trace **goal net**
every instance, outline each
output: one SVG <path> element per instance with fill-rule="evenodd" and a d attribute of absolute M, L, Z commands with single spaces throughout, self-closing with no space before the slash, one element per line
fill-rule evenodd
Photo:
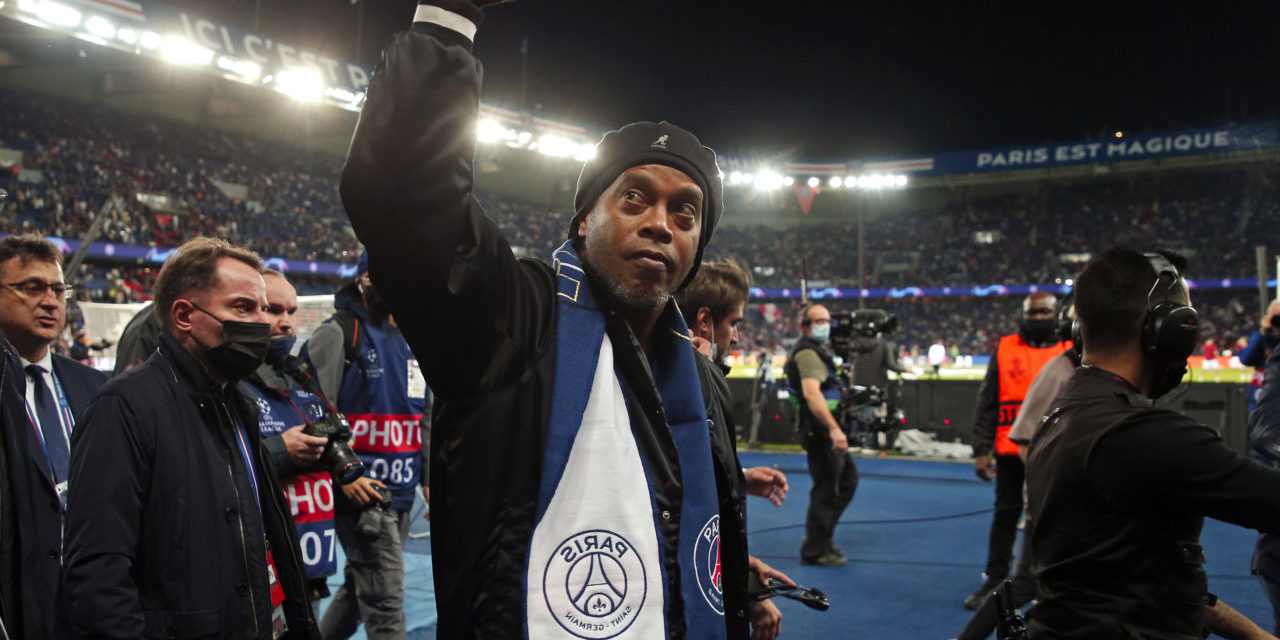
<path fill-rule="evenodd" d="M 112 342 L 112 346 L 100 351 L 93 351 L 93 365 L 100 370 L 109 371 L 115 367 L 116 351 L 115 346 L 128 323 L 148 303 L 108 303 L 78 302 L 84 319 L 86 333 L 90 343 L 95 344 L 104 338 Z M 324 295 L 302 296 L 298 298 L 298 310 L 295 321 L 295 327 L 298 337 L 295 353 L 321 323 L 333 314 L 333 294 Z"/>

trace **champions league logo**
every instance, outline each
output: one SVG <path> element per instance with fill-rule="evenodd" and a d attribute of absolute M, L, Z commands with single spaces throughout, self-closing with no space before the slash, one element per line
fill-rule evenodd
<path fill-rule="evenodd" d="M 695 573 L 700 591 L 713 610 L 723 615 L 724 611 L 723 589 L 720 554 L 720 518 L 718 514 L 712 516 L 702 528 L 695 543 L 694 554 Z"/>
<path fill-rule="evenodd" d="M 630 543 L 620 535 L 604 530 L 589 530 L 571 536 L 558 545 L 549 561 L 543 577 L 543 593 L 550 613 L 564 629 L 576 637 L 594 640 L 612 638 L 624 632 L 637 618 L 646 596 L 646 569 Z"/>

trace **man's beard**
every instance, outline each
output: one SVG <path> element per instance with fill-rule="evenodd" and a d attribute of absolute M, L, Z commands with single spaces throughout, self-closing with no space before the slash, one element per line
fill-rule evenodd
<path fill-rule="evenodd" d="M 614 272 L 596 267 L 588 257 L 591 248 L 587 246 L 580 256 L 588 272 L 604 285 L 617 310 L 624 313 L 633 312 L 648 312 L 664 306 L 671 297 L 671 293 L 658 284 L 650 286 L 627 284 L 621 269 Z"/>

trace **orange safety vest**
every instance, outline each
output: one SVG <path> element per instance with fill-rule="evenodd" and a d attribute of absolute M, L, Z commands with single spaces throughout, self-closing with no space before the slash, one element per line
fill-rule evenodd
<path fill-rule="evenodd" d="M 1044 365 L 1058 355 L 1071 348 L 1071 341 L 1061 341 L 1049 347 L 1038 348 L 1028 345 L 1018 333 L 1001 337 L 997 351 L 998 379 L 998 412 L 995 450 L 998 455 L 1016 455 L 1020 447 L 1007 437 L 1016 418 L 1029 387 Z"/>

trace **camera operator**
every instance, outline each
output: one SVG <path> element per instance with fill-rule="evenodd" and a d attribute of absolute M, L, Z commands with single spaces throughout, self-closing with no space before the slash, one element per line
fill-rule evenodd
<path fill-rule="evenodd" d="M 974 469 L 979 478 L 988 482 L 995 476 L 995 500 L 983 585 L 963 601 L 966 608 L 976 610 L 984 600 L 1009 574 L 1014 543 L 1017 538 L 1017 525 L 1023 511 L 1023 495 L 1024 467 L 1018 445 L 1009 440 L 1008 434 L 1018 414 L 1028 388 L 1044 365 L 1070 347 L 1070 343 L 1061 341 L 1057 335 L 1056 298 L 1048 292 L 1036 292 L 1024 298 L 1019 332 L 1002 337 L 990 359 L 980 390 L 973 431 Z"/>
<path fill-rule="evenodd" d="M 1071 376 L 1027 451 L 1027 492 L 1030 511 L 1036 524 L 1031 540 L 1035 576 L 1040 586 L 1039 601 L 1029 612 L 1028 634 L 1031 639 L 1203 638 L 1206 625 L 1220 624 L 1224 608 L 1208 593 L 1199 538 L 1205 515 L 1271 533 L 1280 533 L 1280 472 L 1262 467 L 1235 453 L 1214 430 L 1172 411 L 1154 408 L 1152 400 L 1179 386 L 1197 339 L 1198 319 L 1178 270 L 1186 261 L 1172 253 L 1143 253 L 1116 247 L 1091 260 L 1076 282 L 1075 306 L 1084 339 L 1083 366 Z"/>
<path fill-rule="evenodd" d="M 265 283 L 268 304 L 266 314 L 271 327 L 271 338 L 264 363 L 245 380 L 258 402 L 260 430 L 264 449 L 281 481 L 298 534 L 313 608 L 318 616 L 318 602 L 329 594 L 325 579 L 336 572 L 334 516 L 334 487 L 330 472 L 319 464 L 329 438 L 308 434 L 307 429 L 314 421 L 323 419 L 326 411 L 325 401 L 315 393 L 316 384 L 291 353 L 296 337 L 294 318 L 298 308 L 296 291 L 283 274 L 271 269 L 262 269 L 261 274 Z M 356 469 L 348 469 L 358 477 L 363 465 Z"/>
<path fill-rule="evenodd" d="M 809 470 L 813 482 L 806 517 L 806 531 L 800 554 L 800 563 L 832 567 L 843 566 L 846 562 L 843 551 L 833 545 L 832 540 L 836 524 L 853 497 L 858 483 L 857 467 L 848 449 L 848 438 L 832 412 L 841 399 L 843 386 L 831 353 L 826 346 L 832 328 L 831 315 L 826 307 L 815 304 L 802 309 L 799 321 L 803 333 L 788 356 L 785 369 L 792 396 L 797 406 L 796 430 L 807 453 Z"/>
<path fill-rule="evenodd" d="M 417 362 L 370 276 L 367 251 L 359 258 L 356 280 L 335 293 L 335 314 L 313 332 L 305 353 L 315 369 L 325 398 L 337 398 L 336 406 L 349 422 L 353 435 L 350 445 L 366 466 L 365 476 L 343 486 L 335 504 L 336 532 L 345 552 L 344 581 L 321 619 L 321 632 L 326 639 L 349 638 L 363 621 L 370 639 L 405 637 L 403 548 L 408 536 L 416 486 L 421 483 L 426 493 L 426 477 L 422 462 L 423 440 L 419 425 L 427 406 L 427 385 Z"/>

